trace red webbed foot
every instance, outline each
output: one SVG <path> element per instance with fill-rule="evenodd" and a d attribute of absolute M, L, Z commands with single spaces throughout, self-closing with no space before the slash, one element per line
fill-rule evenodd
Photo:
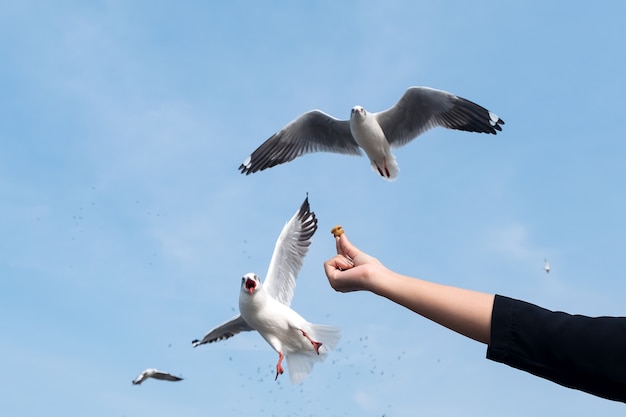
<path fill-rule="evenodd" d="M 319 354 L 319 349 L 323 344 L 323 343 L 312 340 L 308 334 L 303 330 L 301 330 L 303 336 L 309 340 L 313 346 L 314 349 L 317 354 Z"/>
<path fill-rule="evenodd" d="M 283 356 L 282 352 L 278 352 L 279 356 L 279 358 L 278 362 L 276 366 L 276 373 L 275 380 L 277 380 L 278 376 L 284 373 L 284 370 L 281 364 L 282 364 L 282 360 L 284 359 L 284 354 Z"/>

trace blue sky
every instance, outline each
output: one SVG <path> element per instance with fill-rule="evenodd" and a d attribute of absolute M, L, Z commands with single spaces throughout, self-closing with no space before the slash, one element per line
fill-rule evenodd
<path fill-rule="evenodd" d="M 321 264 L 335 252 L 330 227 L 341 222 L 353 242 L 397 271 L 438 282 L 525 299 L 548 308 L 592 315 L 624 315 L 626 256 L 624 126 L 626 6 L 618 2 L 366 2 L 210 2 L 132 1 L 54 2 L 24 1 L 0 5 L 0 144 L 0 353 L 4 375 L 0 397 L 1 415 L 186 416 L 224 415 L 297 416 L 434 416 L 623 415 L 623 405 L 570 390 L 485 359 L 485 347 L 439 327 L 387 301 L 366 293 L 337 294 L 328 286 Z M 365 158 L 319 153 L 246 177 L 236 168 L 262 141 L 303 112 L 316 108 L 343 119 L 357 103 L 372 111 L 387 109 L 413 84 L 445 89 L 485 106 L 507 122 L 498 136 L 434 129 L 395 152 L 401 169 L 398 180 L 390 184 L 374 174 Z M 292 306 L 310 321 L 342 326 L 344 335 L 336 351 L 300 385 L 292 386 L 285 375 L 274 382 L 275 352 L 254 332 L 193 350 L 190 341 L 236 313 L 240 278 L 247 271 L 264 275 L 279 231 L 308 193 L 320 225 L 301 273 Z M 134 387 L 130 380 L 149 366 L 184 376 L 181 383 L 151 381 Z M 551 274 L 543 272 L 544 257 L 551 261 Z"/>

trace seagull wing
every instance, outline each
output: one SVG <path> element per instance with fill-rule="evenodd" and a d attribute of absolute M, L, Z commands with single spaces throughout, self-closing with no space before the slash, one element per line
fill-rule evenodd
<path fill-rule="evenodd" d="M 161 380 L 175 381 L 179 381 L 183 379 L 183 378 L 176 376 L 166 372 L 160 371 L 156 371 L 150 376 L 153 378 Z"/>
<path fill-rule="evenodd" d="M 241 332 L 253 330 L 239 314 L 226 322 L 212 329 L 208 332 L 205 335 L 201 340 L 197 340 L 192 341 L 193 347 L 208 343 L 212 343 L 218 341 L 227 339 Z"/>
<path fill-rule="evenodd" d="M 303 264 L 303 260 L 308 251 L 313 235 L 317 229 L 317 219 L 314 212 L 310 211 L 308 195 L 299 209 L 291 219 L 286 223 L 281 232 L 276 243 L 270 264 L 263 286 L 269 295 L 287 306 L 291 304 L 296 284 L 296 278 Z"/>
<path fill-rule="evenodd" d="M 427 87 L 412 87 L 407 90 L 399 101 L 390 109 L 374 114 L 391 146 L 396 147 L 406 144 L 424 132 L 434 127 L 439 126 L 451 129 L 473 132 L 496 134 L 504 123 L 497 115 L 477 104 L 448 92 Z"/>
<path fill-rule="evenodd" d="M 349 121 L 336 119 L 319 110 L 312 110 L 298 117 L 268 139 L 262 144 L 240 165 L 239 170 L 246 175 L 290 161 L 306 153 L 324 151 L 344 154 L 361 155 L 360 149 L 351 135 Z"/>
<path fill-rule="evenodd" d="M 146 370 L 139 374 L 132 382 L 135 385 L 141 384 L 146 378 L 149 370 Z"/>

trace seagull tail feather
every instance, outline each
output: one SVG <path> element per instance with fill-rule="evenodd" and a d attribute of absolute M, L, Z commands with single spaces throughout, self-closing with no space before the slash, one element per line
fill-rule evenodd
<path fill-rule="evenodd" d="M 331 350 L 335 348 L 339 341 L 341 337 L 341 329 L 335 326 L 315 324 L 310 324 L 310 336 L 315 340 L 322 342 L 322 345 L 320 353 L 324 354 Z"/>
<path fill-rule="evenodd" d="M 381 175 L 385 180 L 390 181 L 394 181 L 398 177 L 399 173 L 399 167 L 396 160 L 395 156 L 393 154 L 389 153 L 387 157 L 384 160 L 380 161 L 371 160 L 371 166 L 373 171 Z"/>
<path fill-rule="evenodd" d="M 313 350 L 300 351 L 287 354 L 286 357 L 290 379 L 293 384 L 299 384 L 311 371 L 315 363 L 323 361 L 326 357 L 328 352 L 336 346 L 341 337 L 341 331 L 338 327 L 326 325 L 310 324 L 309 334 L 313 340 L 320 341 L 322 345 L 318 354 Z"/>

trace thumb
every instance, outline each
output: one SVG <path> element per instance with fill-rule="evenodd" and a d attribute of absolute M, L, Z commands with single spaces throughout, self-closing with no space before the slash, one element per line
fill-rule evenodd
<path fill-rule="evenodd" d="M 336 238 L 337 249 L 337 253 L 346 256 L 351 259 L 353 259 L 361 252 L 348 240 L 346 233 L 343 233 L 342 235 Z"/>

